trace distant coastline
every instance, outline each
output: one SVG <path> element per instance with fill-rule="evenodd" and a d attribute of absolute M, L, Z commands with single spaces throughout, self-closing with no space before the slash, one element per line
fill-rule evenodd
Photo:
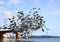
<path fill-rule="evenodd" d="M 60 36 L 30 36 L 32 37 L 28 37 L 31 38 L 60 38 Z"/>

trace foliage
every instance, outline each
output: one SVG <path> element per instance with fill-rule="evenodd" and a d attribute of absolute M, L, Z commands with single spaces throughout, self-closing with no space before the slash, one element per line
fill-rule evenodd
<path fill-rule="evenodd" d="M 13 16 L 13 18 L 9 18 L 10 23 L 9 26 L 10 27 L 6 27 L 4 24 L 3 28 L 6 29 L 7 28 L 12 29 L 14 33 L 18 32 L 18 31 L 24 34 L 28 33 L 29 34 L 34 31 L 40 29 L 44 32 L 43 26 L 46 26 L 44 25 L 45 21 L 43 19 L 44 17 L 39 14 L 39 12 L 40 8 L 32 8 L 30 12 L 29 11 L 28 15 L 26 14 L 22 11 L 18 11 L 18 13 L 17 17 Z M 16 18 L 18 19 L 15 19 Z"/>
<path fill-rule="evenodd" d="M 42 30 L 43 31 L 45 30 L 41 27 L 43 27 L 43 23 L 44 25 L 45 21 L 43 21 L 43 16 L 40 16 L 38 12 L 40 9 L 41 8 L 32 8 L 30 12 L 29 11 L 28 15 L 24 15 L 26 14 L 22 11 L 18 11 L 18 16 L 17 14 L 18 19 L 16 21 L 14 15 L 13 18 L 10 19 L 9 17 L 10 23 L 10 28 L 11 28 L 16 32 L 21 31 L 19 32 L 24 32 L 25 31 L 30 32 L 27 30 L 33 30 L 31 31 L 37 30 L 42 28 Z"/>

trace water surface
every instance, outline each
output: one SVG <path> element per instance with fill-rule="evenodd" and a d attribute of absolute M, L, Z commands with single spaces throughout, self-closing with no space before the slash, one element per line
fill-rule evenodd
<path fill-rule="evenodd" d="M 60 42 L 60 38 L 58 37 L 31 37 L 33 38 L 29 38 L 28 41 L 31 42 Z M 12 38 L 10 39 L 4 38 L 3 42 L 16 42 L 16 40 L 17 39 Z M 18 41 L 17 42 L 24 42 L 20 40 Z M 23 38 L 23 40 L 24 40 L 24 39 Z"/>

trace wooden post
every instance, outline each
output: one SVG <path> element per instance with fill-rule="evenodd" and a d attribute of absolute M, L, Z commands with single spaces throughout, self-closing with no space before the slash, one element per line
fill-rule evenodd
<path fill-rule="evenodd" d="M 17 40 L 21 38 L 20 37 L 21 33 L 19 32 L 16 33 L 16 38 Z"/>
<path fill-rule="evenodd" d="M 0 33 L 0 42 L 3 42 L 3 33 Z"/>

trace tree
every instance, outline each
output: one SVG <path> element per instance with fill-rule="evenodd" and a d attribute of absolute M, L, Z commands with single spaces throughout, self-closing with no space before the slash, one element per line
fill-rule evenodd
<path fill-rule="evenodd" d="M 13 18 L 10 19 L 9 17 L 10 23 L 10 28 L 11 28 L 15 31 L 13 32 L 17 32 L 20 31 L 22 34 L 23 32 L 23 34 L 26 38 L 27 40 L 28 38 L 28 34 L 29 34 L 34 31 L 40 29 L 44 32 L 43 26 L 44 26 L 45 21 L 43 20 L 43 16 L 42 16 L 38 13 L 40 9 L 41 8 L 32 8 L 30 12 L 29 11 L 28 15 L 24 15 L 26 14 L 22 11 L 18 11 L 18 16 L 17 14 L 18 19 L 16 21 L 14 15 Z M 32 15 L 31 16 L 31 14 L 32 14 Z"/>

